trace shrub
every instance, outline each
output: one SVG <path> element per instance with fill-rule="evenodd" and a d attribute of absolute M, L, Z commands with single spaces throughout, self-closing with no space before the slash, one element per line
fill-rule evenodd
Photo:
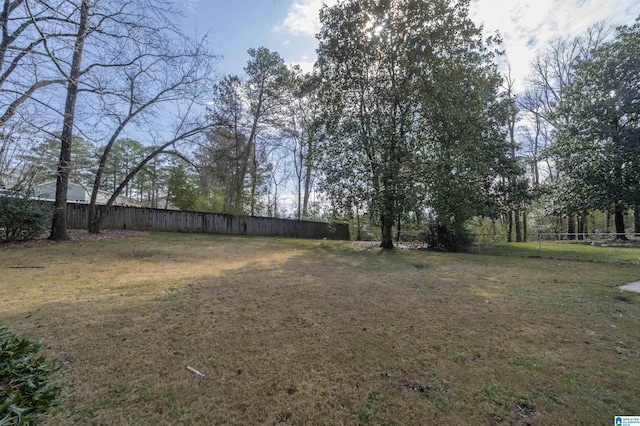
<path fill-rule="evenodd" d="M 43 345 L 15 335 L 8 327 L 0 326 L 0 425 L 29 425 L 37 423 L 48 411 L 52 407 L 59 404 L 61 389 L 49 381 L 50 375 L 58 369 L 52 362 L 47 362 L 39 353 Z"/>
<path fill-rule="evenodd" d="M 428 230 L 420 233 L 418 238 L 428 244 L 429 248 L 436 251 L 453 252 L 457 252 L 466 251 L 473 242 L 472 236 L 466 228 L 462 225 L 448 225 L 438 222 L 430 223 Z"/>
<path fill-rule="evenodd" d="M 11 241 L 33 239 L 40 236 L 47 230 L 50 225 L 53 212 L 52 206 L 48 205 L 43 205 L 28 199 L 25 195 L 17 193 L 13 193 L 8 195 L 0 196 L 0 241 Z"/>

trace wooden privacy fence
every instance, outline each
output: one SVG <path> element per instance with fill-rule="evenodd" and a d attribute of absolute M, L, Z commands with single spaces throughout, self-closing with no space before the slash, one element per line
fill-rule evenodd
<path fill-rule="evenodd" d="M 349 240 L 350 236 L 347 224 L 338 223 L 330 225 L 326 223 L 262 217 L 209 213 L 181 211 L 121 206 L 112 206 L 106 209 L 102 206 L 97 207 L 104 209 L 104 219 L 100 228 L 107 229 L 122 229 L 152 231 L 181 232 L 194 232 L 220 234 L 264 236 L 274 236 L 309 239 L 320 239 Z M 67 203 L 67 223 L 70 228 L 87 228 L 89 204 Z"/>

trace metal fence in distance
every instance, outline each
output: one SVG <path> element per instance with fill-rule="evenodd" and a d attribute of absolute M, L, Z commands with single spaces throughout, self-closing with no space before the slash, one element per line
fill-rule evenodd
<path fill-rule="evenodd" d="M 539 240 L 546 241 L 613 241 L 618 239 L 622 236 L 629 240 L 640 237 L 640 233 L 628 232 L 623 234 L 598 232 L 578 233 L 554 232 L 540 232 L 536 233 L 530 233 L 522 238 L 524 242 L 539 241 Z M 488 243 L 505 242 L 516 242 L 516 237 L 513 233 L 510 241 L 507 233 L 488 233 L 486 234 L 473 234 L 474 242 L 484 244 Z"/>
<path fill-rule="evenodd" d="M 538 233 L 540 234 L 529 235 L 526 242 L 508 242 L 507 234 L 474 234 L 474 242 L 469 253 L 518 257 L 536 257 L 558 259 L 640 264 L 640 237 L 633 233 L 625 233 L 623 239 L 621 234 L 607 233 L 569 234 L 565 233 Z"/>

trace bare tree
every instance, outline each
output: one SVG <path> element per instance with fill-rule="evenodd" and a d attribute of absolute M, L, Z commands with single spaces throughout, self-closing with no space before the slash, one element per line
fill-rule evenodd
<path fill-rule="evenodd" d="M 171 108 L 173 115 L 178 117 L 178 127 L 174 127 L 174 135 L 192 135 L 184 125 L 192 120 L 186 117 L 194 111 L 193 99 L 204 92 L 193 82 L 204 83 L 211 71 L 210 62 L 212 56 L 207 53 L 203 43 L 189 43 L 177 28 L 175 21 L 178 15 L 168 0 L 158 0 L 151 2 L 144 0 L 59 0 L 58 4 L 48 7 L 49 12 L 65 25 L 66 33 L 57 35 L 55 44 L 49 43 L 50 27 L 41 25 L 33 8 L 27 8 L 34 28 L 43 40 L 40 56 L 50 63 L 66 83 L 66 101 L 62 121 L 60 160 L 58 170 L 55 209 L 50 239 L 61 240 L 68 239 L 66 228 L 66 195 L 69 167 L 69 155 L 74 133 L 85 131 L 95 140 L 106 134 L 107 144 L 102 154 L 98 173 L 94 182 L 93 201 L 95 211 L 95 198 L 109 150 L 117 138 L 127 126 L 145 124 L 148 130 L 162 120 L 161 108 Z M 155 138 L 173 140 L 171 125 L 166 132 L 151 132 Z M 186 103 L 188 113 L 183 115 L 180 104 Z M 129 131 L 144 131 L 143 125 Z M 202 128 L 200 123 L 190 130 Z"/>
<path fill-rule="evenodd" d="M 64 111 L 62 130 L 60 137 L 61 146 L 57 177 L 54 210 L 50 239 L 58 241 L 68 240 L 66 217 L 66 209 L 68 180 L 70 171 L 71 147 L 76 105 L 80 78 L 84 72 L 81 68 L 84 45 L 89 32 L 89 14 L 91 6 L 89 0 L 82 0 L 80 7 L 78 31 L 75 40 L 70 71 L 68 75 L 67 92 Z"/>
<path fill-rule="evenodd" d="M 25 178 L 24 170 L 28 167 L 24 160 L 29 149 L 32 143 L 33 129 L 29 128 L 22 120 L 11 120 L 4 126 L 0 132 L 0 188 L 17 188 L 21 189 L 29 186 Z"/>
<path fill-rule="evenodd" d="M 53 66 L 46 53 L 49 46 L 69 35 L 68 31 L 70 20 L 62 14 L 58 13 L 64 6 L 65 0 L 42 2 L 26 0 L 4 0 L 0 16 L 0 29 L 2 33 L 0 41 L 0 128 L 4 127 L 14 116 L 20 107 L 32 98 L 37 91 L 55 84 L 63 84 L 67 81 Z"/>
<path fill-rule="evenodd" d="M 279 213 L 281 209 L 280 204 L 282 196 L 282 188 L 290 177 L 291 170 L 288 163 L 290 159 L 285 150 L 281 149 L 274 149 L 272 153 L 268 153 L 271 160 L 269 164 L 268 171 L 267 198 L 267 215 L 270 217 L 279 217 Z"/>
<path fill-rule="evenodd" d="M 51 104 L 57 105 L 57 101 L 37 96 L 68 81 L 47 57 L 47 48 L 52 51 L 69 36 L 73 26 L 67 15 L 58 12 L 64 8 L 66 0 L 53 0 L 45 2 L 30 0 L 5 0 L 0 7 L 0 135 L 0 179 L 4 184 L 13 183 L 21 184 L 20 165 L 15 154 L 28 151 L 28 143 L 33 135 L 43 127 Z"/>
<path fill-rule="evenodd" d="M 91 232 L 99 232 L 101 224 L 104 218 L 104 213 L 115 201 L 120 194 L 137 174 L 150 162 L 161 154 L 166 153 L 173 154 L 180 144 L 184 143 L 193 142 L 193 138 L 197 138 L 204 134 L 210 127 L 207 125 L 202 125 L 195 123 L 184 123 L 176 132 L 173 137 L 159 145 L 154 147 L 151 152 L 130 171 L 113 193 L 104 206 L 94 206 L 94 212 L 90 219 Z"/>
<path fill-rule="evenodd" d="M 511 242 L 512 236 L 513 225 L 515 225 L 516 242 L 522 242 L 521 222 L 522 201 L 526 190 L 522 184 L 523 180 L 520 175 L 521 171 L 519 168 L 514 168 L 512 173 L 504 177 L 507 182 L 507 206 L 508 226 L 507 233 L 508 241 Z M 514 92 L 514 87 L 515 81 L 511 73 L 511 67 L 509 63 L 507 73 L 504 77 L 502 88 L 505 96 L 508 101 L 506 118 L 509 153 L 510 158 L 513 164 L 517 164 L 518 160 L 517 155 L 520 147 L 516 139 L 516 129 L 520 114 L 517 104 L 517 98 Z"/>
<path fill-rule="evenodd" d="M 314 180 L 313 153 L 320 133 L 319 119 L 320 113 L 317 98 L 316 76 L 302 74 L 299 69 L 294 69 L 294 76 L 291 89 L 291 100 L 289 104 L 289 124 L 286 129 L 286 134 L 291 140 L 291 149 L 293 161 L 297 199 L 297 209 L 296 214 L 299 220 L 305 218 L 308 213 L 309 199 Z"/>
<path fill-rule="evenodd" d="M 563 38 L 552 40 L 547 48 L 536 56 L 531 65 L 532 72 L 528 80 L 528 85 L 531 90 L 536 91 L 539 98 L 539 111 L 543 118 L 554 126 L 569 119 L 556 114 L 563 101 L 563 91 L 575 77 L 575 66 L 579 61 L 589 58 L 592 51 L 603 43 L 612 32 L 612 27 L 606 21 L 601 21 L 592 25 L 581 35 L 571 39 Z"/>
<path fill-rule="evenodd" d="M 528 90 L 518 98 L 518 105 L 522 113 L 524 123 L 521 129 L 521 133 L 523 137 L 523 150 L 528 159 L 534 190 L 538 190 L 542 182 L 552 183 L 556 180 L 555 171 L 551 163 L 549 156 L 545 154 L 550 138 L 550 124 L 543 118 L 541 93 L 534 90 Z M 546 169 L 541 170 L 542 165 L 546 166 Z"/>
<path fill-rule="evenodd" d="M 166 127 L 164 131 L 171 131 L 170 126 L 177 125 L 174 136 L 169 140 L 183 141 L 207 129 L 202 116 L 199 121 L 187 121 L 194 110 L 204 110 L 204 105 L 197 109 L 196 104 L 209 89 L 215 57 L 209 53 L 203 40 L 195 44 L 187 39 L 182 39 L 180 44 L 169 44 L 174 50 L 169 50 L 165 47 L 155 53 L 149 43 L 130 64 L 117 70 L 120 83 L 106 94 L 100 93 L 100 107 L 96 112 L 103 115 L 110 123 L 110 135 L 106 144 L 103 148 L 94 182 L 89 210 L 88 230 L 93 233 L 99 232 L 99 225 L 103 217 L 96 209 L 97 196 L 109 155 L 114 144 L 128 127 L 143 128 L 147 131 L 155 134 L 154 140 L 162 140 L 162 135 L 153 128 L 153 121 L 158 119 L 163 108 L 170 108 L 173 119 L 162 120 Z M 186 101 L 191 102 L 191 107 L 180 110 L 179 106 Z M 189 122 L 192 128 L 184 128 Z"/>
<path fill-rule="evenodd" d="M 561 113 L 564 100 L 564 91 L 575 78 L 575 70 L 576 64 L 590 57 L 594 49 L 601 45 L 609 36 L 612 32 L 612 26 L 603 20 L 592 25 L 581 35 L 570 39 L 560 38 L 552 41 L 547 48 L 532 61 L 532 73 L 528 81 L 529 90 L 528 101 L 533 127 L 529 132 L 535 138 L 541 137 L 543 128 L 548 131 L 547 135 L 553 140 L 556 128 L 568 123 L 571 117 Z M 575 222 L 575 212 L 568 212 L 568 224 L 567 231 L 572 239 L 576 231 Z M 552 171 L 552 162 L 547 159 L 550 181 L 558 180 L 558 175 Z M 583 227 L 587 212 L 583 211 L 579 218 L 579 228 Z M 557 221 L 561 227 L 562 217 Z"/>

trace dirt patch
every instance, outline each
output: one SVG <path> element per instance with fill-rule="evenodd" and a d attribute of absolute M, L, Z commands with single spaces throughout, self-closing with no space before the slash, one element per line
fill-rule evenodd
<path fill-rule="evenodd" d="M 421 242 L 395 242 L 393 247 L 397 250 L 402 251 L 412 251 L 416 250 L 421 251 L 428 249 L 428 244 Z M 375 241 L 352 241 L 351 243 L 356 247 L 368 250 L 380 249 L 380 243 Z"/>
<path fill-rule="evenodd" d="M 125 230 L 109 229 L 101 231 L 99 234 L 92 234 L 85 230 L 73 229 L 68 231 L 69 236 L 72 242 L 87 240 L 94 240 L 117 239 L 131 237 L 138 237 L 148 235 L 150 232 L 143 231 Z M 49 240 L 45 237 L 33 240 L 11 242 L 5 243 L 0 243 L 0 250 L 14 249 L 36 247 L 40 247 L 69 242 L 70 241 L 58 242 Z"/>

